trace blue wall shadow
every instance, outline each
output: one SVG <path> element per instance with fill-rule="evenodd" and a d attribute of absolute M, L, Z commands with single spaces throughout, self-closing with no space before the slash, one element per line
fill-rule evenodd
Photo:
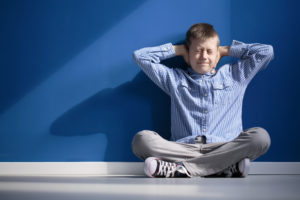
<path fill-rule="evenodd" d="M 164 138 L 169 140 L 171 136 L 170 129 L 170 100 L 168 96 L 146 76 L 143 72 L 139 72 L 133 79 L 115 88 L 107 88 L 101 91 L 67 111 L 54 121 L 50 128 L 51 135 L 70 137 L 75 136 L 86 136 L 92 134 L 104 133 L 107 139 L 106 144 L 106 152 L 103 159 L 105 161 L 118 161 L 139 160 L 133 155 L 131 147 L 131 142 L 135 134 L 139 131 L 146 129 L 156 131 Z M 161 62 L 168 67 L 175 67 L 184 69 L 188 67 L 182 57 L 174 57 Z M 180 41 L 173 44 L 181 44 L 185 41 Z"/>
<path fill-rule="evenodd" d="M 54 121 L 50 129 L 51 133 L 58 136 L 82 136 L 97 133 L 105 133 L 107 140 L 106 153 L 104 157 L 104 161 L 136 160 L 131 151 L 131 141 L 134 135 L 139 131 L 145 129 L 151 129 L 160 133 L 164 138 L 169 139 L 170 135 L 169 129 L 170 125 L 170 117 L 169 98 L 141 72 L 131 81 L 127 82 L 116 88 L 105 89 L 96 94 L 68 111 Z M 151 115 L 148 114 L 150 110 Z"/>

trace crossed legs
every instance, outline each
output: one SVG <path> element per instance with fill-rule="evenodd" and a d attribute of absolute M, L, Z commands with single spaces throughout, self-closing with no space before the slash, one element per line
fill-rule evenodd
<path fill-rule="evenodd" d="M 138 132 L 133 139 L 132 144 L 132 149 L 136 156 L 143 160 L 149 157 L 157 157 L 163 160 L 175 162 L 182 162 L 183 164 L 192 176 L 205 176 L 215 174 L 223 170 L 229 166 L 247 157 L 252 161 L 267 152 L 271 143 L 269 135 L 265 129 L 259 127 L 255 127 L 242 131 L 237 138 L 232 141 L 228 142 L 201 144 L 202 143 L 192 144 L 179 143 L 166 140 L 157 133 L 153 131 L 146 130 Z"/>

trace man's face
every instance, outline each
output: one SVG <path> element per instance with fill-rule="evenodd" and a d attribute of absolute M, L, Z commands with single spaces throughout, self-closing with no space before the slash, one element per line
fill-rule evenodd
<path fill-rule="evenodd" d="M 218 42 L 218 38 L 216 37 L 211 37 L 213 38 L 209 38 L 204 41 L 202 41 L 198 39 L 193 39 L 190 46 L 189 51 L 189 58 L 190 64 L 193 70 L 198 73 L 203 74 L 209 72 L 216 67 L 219 60 Z"/>

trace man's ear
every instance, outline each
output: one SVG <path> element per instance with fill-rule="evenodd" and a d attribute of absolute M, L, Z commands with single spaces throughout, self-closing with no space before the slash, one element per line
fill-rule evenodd
<path fill-rule="evenodd" d="M 217 63 L 220 61 L 221 57 L 220 51 L 220 47 L 219 45 L 217 52 Z"/>

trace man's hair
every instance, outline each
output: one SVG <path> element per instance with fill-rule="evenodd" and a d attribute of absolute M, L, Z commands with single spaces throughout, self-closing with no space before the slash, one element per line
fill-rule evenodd
<path fill-rule="evenodd" d="M 203 23 L 199 23 L 192 25 L 186 33 L 186 46 L 188 50 L 191 44 L 193 38 L 194 39 L 199 39 L 202 41 L 204 41 L 209 38 L 216 37 L 218 38 L 217 46 L 219 46 L 220 40 L 219 42 L 219 37 L 217 33 L 211 24 Z"/>

